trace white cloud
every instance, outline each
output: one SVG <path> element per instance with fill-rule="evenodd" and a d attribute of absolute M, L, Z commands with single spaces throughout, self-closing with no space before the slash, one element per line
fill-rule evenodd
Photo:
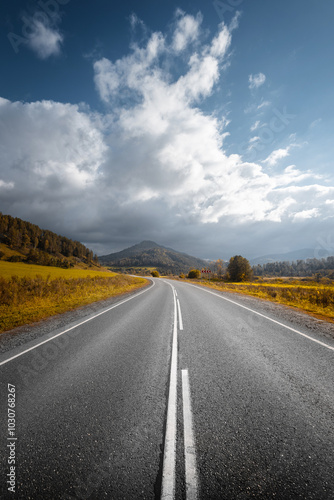
<path fill-rule="evenodd" d="M 1 154 L 0 177 L 3 187 L 10 187 L 10 198 L 16 207 L 23 207 L 26 216 L 35 210 L 47 211 L 57 217 L 66 209 L 71 210 L 71 206 L 80 203 L 76 198 L 83 199 L 84 194 L 98 181 L 99 171 L 106 149 L 103 137 L 95 122 L 95 118 L 85 111 L 81 111 L 78 106 L 47 101 L 27 103 L 5 101 L 0 107 L 0 146 Z"/>
<path fill-rule="evenodd" d="M 255 137 L 250 138 L 249 143 L 251 144 L 260 140 L 262 139 L 258 136 L 253 136 Z"/>
<path fill-rule="evenodd" d="M 146 31 L 146 27 L 143 21 L 134 13 L 133 12 L 130 16 L 130 24 L 133 31 L 137 26 L 140 26 L 145 33 Z"/>
<path fill-rule="evenodd" d="M 192 15 L 187 15 L 182 11 L 179 8 L 176 13 L 177 19 L 176 28 L 173 35 L 172 47 L 176 52 L 180 52 L 184 50 L 188 45 L 196 40 L 199 34 L 200 26 L 202 22 L 202 17 L 199 13 L 195 19 Z"/>
<path fill-rule="evenodd" d="M 210 50 L 210 55 L 217 58 L 221 58 L 225 56 L 228 49 L 229 49 L 231 42 L 231 31 L 221 22 L 218 35 L 213 39 Z"/>
<path fill-rule="evenodd" d="M 117 92 L 120 84 L 120 79 L 113 63 L 106 58 L 102 58 L 94 64 L 95 76 L 95 83 L 99 91 L 101 99 L 107 102 L 110 98 L 113 95 Z"/>
<path fill-rule="evenodd" d="M 176 58 L 175 40 L 185 15 L 180 13 L 172 37 L 159 33 L 152 33 L 143 47 L 132 45 L 129 54 L 115 61 L 104 58 L 94 62 L 95 83 L 106 110 L 104 114 L 94 114 L 88 108 L 48 101 L 24 103 L 0 99 L 0 187 L 3 210 L 88 243 L 98 241 L 102 252 L 110 250 L 105 247 L 111 241 L 125 244 L 147 238 L 172 246 L 184 236 L 195 245 L 199 233 L 204 241 L 212 242 L 221 233 L 220 245 L 227 244 L 226 227 L 230 234 L 242 233 L 246 251 L 253 240 L 255 226 L 264 243 L 267 237 L 261 229 L 280 223 L 280 230 L 303 222 L 307 214 L 318 220 L 331 215 L 334 206 L 325 202 L 334 198 L 334 188 L 315 182 L 315 175 L 291 165 L 274 175 L 269 176 L 260 164 L 244 162 L 239 154 L 227 155 L 223 147 L 227 119 L 202 111 L 201 106 L 204 99 L 212 94 L 222 72 L 231 43 L 231 31 L 222 23 L 217 34 L 204 44 L 199 41 L 195 49 L 188 35 L 187 42 L 178 42 L 178 55 L 189 60 L 182 74 L 174 73 L 170 60 Z M 286 148 L 273 151 L 264 162 L 271 166 L 289 154 L 291 145 Z M 195 26 L 199 19 L 194 17 L 183 25 Z M 259 137 L 252 137 L 250 144 L 255 143 Z"/>
<path fill-rule="evenodd" d="M 145 48 L 140 48 L 134 44 L 132 53 L 128 56 L 118 60 L 114 63 L 109 60 L 104 58 L 94 63 L 95 78 L 95 83 L 101 98 L 106 102 L 112 101 L 114 97 L 121 101 L 123 97 L 127 100 L 136 99 L 147 91 L 154 80 L 158 81 L 160 71 L 158 65 L 158 56 L 165 51 L 165 39 L 161 33 L 153 33 L 147 43 Z"/>
<path fill-rule="evenodd" d="M 279 160 L 288 156 L 289 156 L 290 147 L 288 147 L 284 149 L 283 148 L 276 150 L 273 151 L 263 162 L 263 163 L 267 163 L 270 166 L 275 166 L 278 162 Z"/>
<path fill-rule="evenodd" d="M 264 84 L 266 80 L 266 76 L 262 73 L 260 73 L 253 75 L 249 75 L 249 88 L 251 89 L 258 88 Z"/>
<path fill-rule="evenodd" d="M 104 58 L 94 63 L 95 76 L 95 83 L 101 97 L 106 102 L 110 101 L 115 97 L 120 98 L 123 92 L 127 99 L 149 99 L 148 94 L 158 88 L 160 93 L 164 86 L 168 95 L 163 96 L 169 101 L 174 100 L 180 101 L 184 99 L 191 103 L 211 94 L 214 86 L 218 81 L 220 73 L 220 64 L 226 55 L 231 43 L 231 34 L 224 24 L 220 25 L 218 34 L 213 38 L 211 44 L 203 46 L 201 51 L 196 51 L 191 54 L 188 61 L 189 70 L 176 81 L 171 84 L 167 85 L 170 75 L 162 72 L 159 66 L 159 55 L 168 57 L 171 51 L 175 50 L 175 41 L 182 32 L 184 43 L 178 42 L 176 50 L 180 53 L 186 49 L 190 34 L 196 32 L 195 27 L 199 28 L 200 19 L 189 16 L 183 15 L 179 19 L 174 34 L 172 46 L 167 46 L 165 37 L 160 33 L 153 33 L 144 48 L 134 45 L 132 53 L 128 56 L 118 60 L 114 63 Z M 186 31 L 186 25 L 191 27 Z M 181 10 L 177 15 L 181 16 Z"/>
<path fill-rule="evenodd" d="M 0 180 L 0 190 L 3 189 L 3 190 L 8 189 L 12 189 L 14 187 L 14 183 L 12 182 L 6 182 L 1 179 Z"/>
<path fill-rule="evenodd" d="M 309 125 L 310 130 L 311 129 L 318 127 L 322 121 L 322 119 L 320 118 L 315 120 Z"/>
<path fill-rule="evenodd" d="M 260 125 L 260 121 L 259 120 L 257 121 L 252 125 L 250 129 L 251 131 L 252 132 L 258 129 Z"/>
<path fill-rule="evenodd" d="M 257 107 L 257 110 L 259 110 L 263 108 L 271 105 L 271 102 L 269 101 L 265 101 L 261 102 Z"/>
<path fill-rule="evenodd" d="M 36 53 L 38 57 L 42 59 L 46 59 L 52 56 L 58 56 L 61 52 L 61 45 L 63 41 L 63 36 L 55 27 L 51 27 L 48 23 L 43 23 L 42 21 L 32 18 L 31 17 L 30 22 L 31 31 L 27 38 L 27 46 Z"/>
<path fill-rule="evenodd" d="M 247 114 L 260 111 L 262 109 L 271 105 L 271 102 L 269 101 L 263 101 L 258 104 L 259 105 L 252 103 L 254 104 L 251 104 L 245 108 L 244 113 Z"/>
<path fill-rule="evenodd" d="M 314 218 L 318 216 L 319 214 L 319 209 L 315 208 L 307 210 L 305 210 L 301 211 L 291 215 L 294 221 L 300 221 L 302 220 Z"/>

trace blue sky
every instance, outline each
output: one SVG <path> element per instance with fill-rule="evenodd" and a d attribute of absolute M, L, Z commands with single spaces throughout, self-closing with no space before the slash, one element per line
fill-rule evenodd
<path fill-rule="evenodd" d="M 333 41 L 334 3 L 328 1 L 298 0 L 275 2 L 266 0 L 186 1 L 130 1 L 40 0 L 35 2 L 10 0 L 1 2 L 0 153 L 0 210 L 83 242 L 99 254 L 116 251 L 146 239 L 204 258 L 228 258 L 238 253 L 250 259 L 265 254 L 312 248 L 315 256 L 334 254 L 333 97 L 334 80 Z"/>

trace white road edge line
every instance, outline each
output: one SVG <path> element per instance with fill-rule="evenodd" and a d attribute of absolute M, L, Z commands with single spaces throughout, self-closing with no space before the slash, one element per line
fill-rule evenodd
<path fill-rule="evenodd" d="M 183 368 L 182 373 L 182 386 L 183 408 L 184 441 L 185 467 L 186 491 L 186 500 L 196 500 L 198 497 L 198 479 L 196 461 L 196 453 L 193 429 L 193 423 L 191 407 L 191 401 L 190 392 L 188 370 Z"/>
<path fill-rule="evenodd" d="M 334 347 L 331 346 L 325 343 L 315 339 L 295 329 L 284 324 L 265 315 L 249 308 L 236 302 L 232 300 L 215 293 L 208 290 L 203 287 L 198 286 L 187 283 L 187 285 L 192 286 L 199 289 L 216 296 L 224 300 L 234 304 L 253 313 L 281 326 L 302 336 L 308 339 L 329 349 L 334 351 Z"/>
<path fill-rule="evenodd" d="M 63 331 L 46 340 L 39 343 L 6 360 L 0 362 L 0 366 L 1 366 L 26 353 L 64 334 L 79 327 L 80 326 L 94 319 L 99 316 L 104 314 L 117 307 L 135 298 L 151 289 L 151 286 L 142 291 L 120 302 L 101 312 Z M 155 283 L 152 279 L 153 286 L 155 286 Z"/>
<path fill-rule="evenodd" d="M 181 311 L 180 302 L 178 298 L 177 300 L 178 311 L 179 323 L 179 329 L 182 330 L 183 330 L 183 324 Z"/>
<path fill-rule="evenodd" d="M 173 288 L 174 310 L 174 321 L 173 332 L 172 351 L 169 390 L 166 429 L 164 448 L 163 466 L 162 477 L 162 485 L 161 500 L 171 500 L 175 498 L 175 473 L 176 451 L 177 414 L 177 306 L 174 287 L 168 283 Z"/>

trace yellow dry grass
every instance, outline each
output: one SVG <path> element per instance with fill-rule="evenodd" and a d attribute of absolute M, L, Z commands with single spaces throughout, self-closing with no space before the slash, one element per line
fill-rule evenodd
<path fill-rule="evenodd" d="M 82 278 L 90 276 L 105 276 L 107 272 L 109 276 L 114 276 L 115 274 L 103 268 L 101 270 L 91 269 L 76 269 L 74 268 L 66 269 L 58 267 L 44 266 L 21 263 L 15 263 L 4 261 L 0 261 L 0 276 L 7 279 L 11 278 L 12 276 L 25 277 L 29 277 L 34 278 L 37 274 L 47 279 L 48 275 L 52 279 L 61 277 L 72 278 Z"/>
<path fill-rule="evenodd" d="M 17 263 L 0 262 L 0 333 L 16 327 L 38 321 L 56 314 L 61 313 L 101 300 L 128 292 L 147 285 L 147 280 L 113 273 L 106 271 L 100 271 L 76 269 L 67 269 L 29 265 Z"/>

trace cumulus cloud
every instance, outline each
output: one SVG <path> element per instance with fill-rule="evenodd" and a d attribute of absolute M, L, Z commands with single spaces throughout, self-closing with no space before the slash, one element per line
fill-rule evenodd
<path fill-rule="evenodd" d="M 98 180 L 100 166 L 103 160 L 106 147 L 101 133 L 94 122 L 94 116 L 90 116 L 86 111 L 81 111 L 78 106 L 47 101 L 30 103 L 12 102 L 3 99 L 0 103 L 0 142 L 1 158 L 0 173 L 3 210 L 7 205 L 7 211 L 11 214 L 17 211 L 24 217 L 47 216 L 53 221 L 53 225 L 63 219 L 67 212 L 69 220 L 73 217 L 72 207 L 82 204 L 82 209 L 87 202 L 83 202 L 84 195 L 89 194 Z M 2 190 L 9 187 L 6 195 Z"/>
<path fill-rule="evenodd" d="M 51 26 L 47 17 L 44 21 L 30 17 L 29 23 L 30 27 L 30 32 L 27 38 L 27 46 L 36 53 L 39 58 L 46 59 L 52 56 L 58 56 L 61 52 L 61 45 L 63 41 L 63 36 L 56 27 Z"/>
<path fill-rule="evenodd" d="M 15 102 L 0 99 L 0 149 L 2 156 L 0 167 L 0 188 L 3 204 L 2 210 L 38 223 L 91 245 L 101 254 L 144 239 L 155 239 L 164 244 L 203 256 L 214 257 L 219 255 L 203 255 L 197 235 L 212 248 L 228 244 L 233 247 L 233 235 L 241 231 L 245 249 L 249 249 L 255 230 L 264 242 L 271 224 L 299 225 L 309 215 L 318 220 L 329 215 L 333 205 L 325 202 L 333 199 L 334 187 L 318 185 L 312 172 L 304 172 L 292 165 L 270 177 L 262 165 L 244 161 L 239 154 L 227 154 L 224 149 L 227 120 L 202 110 L 201 103 L 215 91 L 232 43 L 232 30 L 222 23 L 209 40 L 199 37 L 201 16 L 192 17 L 178 11 L 172 37 L 156 31 L 141 45 L 132 44 L 129 54 L 115 61 L 103 58 L 94 62 L 95 84 L 106 111 L 98 115 L 86 107 L 47 101 L 29 103 Z M 269 167 L 288 155 L 287 149 L 273 151 L 264 162 Z M 177 56 L 188 59 L 183 72 L 173 70 L 172 62 Z M 182 246 L 182 239 L 187 239 L 188 247 Z M 192 46 L 196 33 L 196 47 Z M 192 251 L 191 244 L 198 246 Z"/>
<path fill-rule="evenodd" d="M 252 89 L 258 88 L 264 84 L 266 80 L 266 76 L 262 73 L 260 73 L 253 75 L 249 75 L 249 88 Z"/>

